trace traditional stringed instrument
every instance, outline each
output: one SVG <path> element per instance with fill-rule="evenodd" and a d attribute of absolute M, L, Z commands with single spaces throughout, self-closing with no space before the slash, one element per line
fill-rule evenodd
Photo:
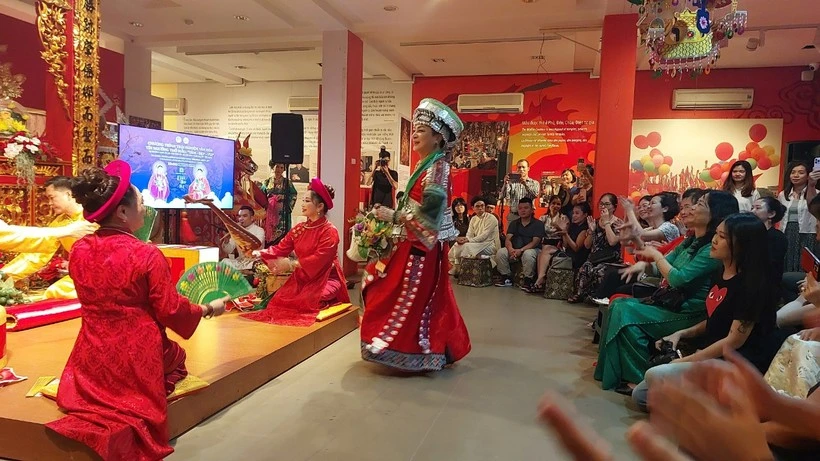
<path fill-rule="evenodd" d="M 259 239 L 250 233 L 228 216 L 225 212 L 214 205 L 213 200 L 207 198 L 196 200 L 192 199 L 189 195 L 183 197 L 186 203 L 197 203 L 205 205 L 213 212 L 214 212 L 227 228 L 228 232 L 236 243 L 241 252 L 247 254 L 251 252 L 262 248 L 263 244 Z"/>

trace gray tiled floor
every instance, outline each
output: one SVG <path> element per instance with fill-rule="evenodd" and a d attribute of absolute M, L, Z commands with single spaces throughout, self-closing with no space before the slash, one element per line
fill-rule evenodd
<path fill-rule="evenodd" d="M 536 405 L 544 390 L 550 388 L 568 396 L 597 431 L 612 444 L 616 453 L 627 453 L 623 435 L 627 427 L 640 416 L 617 394 L 602 391 L 591 375 L 597 348 L 590 343 L 591 331 L 584 325 L 595 316 L 594 308 L 574 306 L 529 295 L 513 288 L 467 288 L 456 286 L 454 290 L 471 334 L 473 349 L 469 356 L 452 369 L 424 376 L 398 376 L 359 359 L 358 331 L 347 336 L 174 441 L 176 452 L 169 460 L 369 460 L 387 461 L 400 460 L 528 460 L 563 459 L 553 440 L 535 420 Z"/>

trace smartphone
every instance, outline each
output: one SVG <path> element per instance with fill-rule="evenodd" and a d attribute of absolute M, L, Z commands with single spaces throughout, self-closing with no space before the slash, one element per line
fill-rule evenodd
<path fill-rule="evenodd" d="M 511 182 L 520 182 L 521 178 L 521 174 L 519 173 L 510 173 L 509 176 L 509 178 Z"/>
<path fill-rule="evenodd" d="M 816 157 L 815 159 L 814 157 L 814 162 L 813 171 L 817 171 L 820 170 L 820 157 Z"/>
<path fill-rule="evenodd" d="M 810 274 L 817 280 L 820 267 L 820 260 L 808 248 L 804 247 L 802 251 L 801 258 L 801 268 L 808 274 Z"/>

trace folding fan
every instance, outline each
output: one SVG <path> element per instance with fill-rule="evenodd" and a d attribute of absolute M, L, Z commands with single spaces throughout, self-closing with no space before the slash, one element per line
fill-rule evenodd
<path fill-rule="evenodd" d="M 177 291 L 195 304 L 204 304 L 214 300 L 228 296 L 233 299 L 255 292 L 253 288 L 241 272 L 224 263 L 205 262 L 195 265 L 184 273 L 177 284 Z"/>
<path fill-rule="evenodd" d="M 157 216 L 157 212 L 154 208 L 145 206 L 145 216 L 143 226 L 133 234 L 143 242 L 149 242 Z"/>

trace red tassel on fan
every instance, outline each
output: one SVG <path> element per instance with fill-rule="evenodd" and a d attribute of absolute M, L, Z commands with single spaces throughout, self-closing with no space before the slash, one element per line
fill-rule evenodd
<path fill-rule="evenodd" d="M 183 211 L 181 215 L 180 236 L 182 243 L 191 244 L 195 243 L 197 241 L 197 237 L 192 227 L 189 222 L 187 215 L 187 212 Z"/>

